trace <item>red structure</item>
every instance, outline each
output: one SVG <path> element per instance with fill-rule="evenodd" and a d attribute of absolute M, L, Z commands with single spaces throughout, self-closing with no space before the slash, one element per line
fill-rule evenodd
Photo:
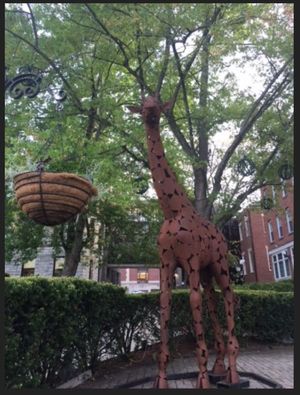
<path fill-rule="evenodd" d="M 208 295 L 208 306 L 213 325 L 217 355 L 213 370 L 213 374 L 226 375 L 224 360 L 225 350 L 221 327 L 217 319 L 215 293 L 212 283 L 213 276 L 224 295 L 228 333 L 228 342 L 227 349 L 229 366 L 225 382 L 237 385 L 240 381 L 236 366 L 236 360 L 240 346 L 234 333 L 234 308 L 235 300 L 230 283 L 227 256 L 227 244 L 221 232 L 211 223 L 198 214 L 189 200 L 181 186 L 177 183 L 175 175 L 168 165 L 160 137 L 159 122 L 161 113 L 170 110 L 171 103 L 161 104 L 157 95 L 144 99 L 141 107 L 129 107 L 131 111 L 141 114 L 147 135 L 148 151 L 148 159 L 155 189 L 165 218 L 158 237 L 158 247 L 161 261 L 160 276 L 160 329 L 161 339 L 159 357 L 159 372 L 155 384 L 155 388 L 168 388 L 166 370 L 169 358 L 168 335 L 168 323 L 170 318 L 172 281 L 176 267 L 181 266 L 188 276 L 190 289 L 190 302 L 194 323 L 197 345 L 196 351 L 199 368 L 199 373 L 197 383 L 197 388 L 209 388 L 209 378 L 207 368 L 208 354 L 202 324 L 202 304 L 201 295 L 199 291 L 200 281 Z"/>
<path fill-rule="evenodd" d="M 294 213 L 294 208 L 293 179 L 283 183 L 282 186 L 269 186 L 262 189 L 261 194 L 272 199 L 276 204 L 271 210 L 260 210 L 248 208 L 240 215 L 239 229 L 241 244 L 242 261 L 244 266 L 245 282 L 272 282 L 286 279 L 293 278 L 294 268 L 294 227 L 293 223 Z"/>

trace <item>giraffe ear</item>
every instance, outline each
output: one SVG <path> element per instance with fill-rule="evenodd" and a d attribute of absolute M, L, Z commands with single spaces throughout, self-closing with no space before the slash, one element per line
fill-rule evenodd
<path fill-rule="evenodd" d="M 164 112 L 167 111 L 171 110 L 174 104 L 174 102 L 175 101 L 172 100 L 168 101 L 164 103 L 163 102 L 162 109 Z"/>
<path fill-rule="evenodd" d="M 128 109 L 133 113 L 137 113 L 141 114 L 142 110 L 142 107 L 140 106 L 127 106 L 127 110 Z"/>

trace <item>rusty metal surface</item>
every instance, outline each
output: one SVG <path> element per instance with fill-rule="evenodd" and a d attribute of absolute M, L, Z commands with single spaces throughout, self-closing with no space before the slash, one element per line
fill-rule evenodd
<path fill-rule="evenodd" d="M 227 373 L 226 382 L 231 383 L 238 383 L 240 379 L 236 367 L 236 360 L 239 349 L 239 345 L 234 333 L 234 308 L 235 300 L 230 283 L 228 262 L 227 258 L 228 250 L 225 238 L 217 227 L 198 214 L 182 188 L 177 182 L 176 177 L 166 159 L 160 133 L 159 123 L 162 112 L 168 111 L 170 103 L 161 104 L 157 96 L 151 96 L 143 100 L 142 106 L 133 106 L 129 108 L 132 112 L 141 114 L 147 137 L 148 151 L 148 158 L 154 186 L 165 219 L 162 225 L 158 238 L 158 246 L 161 264 L 160 271 L 160 287 L 161 291 L 160 300 L 160 331 L 161 339 L 159 357 L 159 369 L 155 384 L 155 388 L 168 388 L 166 369 L 170 357 L 168 343 L 168 324 L 170 317 L 172 280 L 176 266 L 181 266 L 187 274 L 190 288 L 190 302 L 194 323 L 194 327 L 197 340 L 196 349 L 199 371 L 197 382 L 197 388 L 209 388 L 209 380 L 207 368 L 208 356 L 202 325 L 202 298 L 199 288 L 201 283 L 208 295 L 210 313 L 214 332 L 217 355 L 213 368 L 213 372 L 219 374 Z M 225 347 L 221 328 L 216 315 L 216 304 L 212 282 L 214 277 L 222 292 L 224 297 L 227 321 L 228 339 L 227 349 L 228 363 L 228 369 L 226 372 L 224 363 L 225 353 Z"/>

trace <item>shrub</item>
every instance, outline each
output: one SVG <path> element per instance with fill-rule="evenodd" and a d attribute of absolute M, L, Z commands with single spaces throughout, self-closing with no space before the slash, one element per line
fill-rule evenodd
<path fill-rule="evenodd" d="M 6 333 L 5 350 L 6 355 L 5 366 L 6 387 L 13 388 L 55 386 L 65 366 L 73 363 L 82 369 L 93 368 L 103 353 L 107 351 L 112 340 L 109 336 L 113 329 L 122 319 L 119 309 L 124 299 L 125 292 L 122 288 L 111 285 L 99 284 L 91 281 L 67 278 L 61 279 L 34 278 L 6 279 L 5 290 L 5 329 Z"/>
<path fill-rule="evenodd" d="M 144 348 L 146 344 L 154 343 L 158 340 L 157 333 L 157 317 L 159 313 L 159 297 L 157 293 L 151 294 L 143 294 L 137 295 L 127 294 L 123 304 L 121 313 L 122 317 L 122 321 L 119 326 L 114 329 L 112 336 L 114 340 L 112 346 L 112 352 L 116 355 L 125 357 L 134 349 L 139 349 Z"/>
<path fill-rule="evenodd" d="M 242 289 L 259 290 L 265 290 L 283 292 L 293 292 L 294 290 L 294 281 L 289 279 L 287 280 L 283 280 L 271 283 L 245 283 L 242 285 L 235 286 L 235 289 L 239 289 L 244 290 Z"/>
<path fill-rule="evenodd" d="M 5 278 L 5 379 L 7 388 L 56 387 L 64 378 L 66 368 L 72 366 L 81 371 L 88 369 L 95 370 L 99 361 L 108 356 L 126 356 L 134 347 L 138 349 L 159 341 L 159 293 L 127 295 L 122 287 L 73 278 L 61 278 L 49 279 L 33 277 L 35 278 Z M 265 342 L 280 342 L 284 336 L 293 336 L 294 311 L 293 306 L 293 293 L 287 292 L 241 289 L 236 289 L 236 293 L 240 300 L 240 308 L 235 312 L 236 333 L 240 343 L 245 339 L 252 337 Z M 169 326 L 171 351 L 175 349 L 180 335 L 194 337 L 193 323 L 189 300 L 189 290 L 174 290 L 172 297 L 172 308 Z M 203 306 L 203 320 L 207 345 L 213 345 L 213 336 L 211 324 L 207 312 L 206 302 Z M 217 310 L 222 326 L 226 329 L 223 297 L 217 291 L 218 303 Z"/>
<path fill-rule="evenodd" d="M 285 336 L 294 338 L 294 297 L 292 292 L 265 291 L 243 290 L 236 291 L 240 299 L 241 308 L 238 313 L 238 318 L 241 327 L 239 335 L 242 336 L 251 336 L 263 342 L 281 342 Z"/>

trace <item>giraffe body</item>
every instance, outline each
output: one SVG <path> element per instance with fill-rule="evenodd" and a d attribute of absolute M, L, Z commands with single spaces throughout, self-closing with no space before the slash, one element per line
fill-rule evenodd
<path fill-rule="evenodd" d="M 148 157 L 154 185 L 165 219 L 161 227 L 158 239 L 158 247 L 161 264 L 160 271 L 160 286 L 161 290 L 160 299 L 160 329 L 161 339 L 159 357 L 159 372 L 155 384 L 156 388 L 168 388 L 166 370 L 169 357 L 168 338 L 168 323 L 170 318 L 172 281 L 175 270 L 179 265 L 187 273 L 190 287 L 190 302 L 193 318 L 196 337 L 196 351 L 199 368 L 199 374 L 197 382 L 197 388 L 209 388 L 207 365 L 208 354 L 205 342 L 202 321 L 202 301 L 200 290 L 200 281 L 208 297 L 208 307 L 215 337 L 215 346 L 217 353 L 217 357 L 213 367 L 213 373 L 220 374 L 227 374 L 226 381 L 234 384 L 239 382 L 239 378 L 236 368 L 236 359 L 239 348 L 238 342 L 234 334 L 234 296 L 229 281 L 229 273 L 227 257 L 227 245 L 223 235 L 214 224 L 203 218 L 198 214 L 182 188 L 177 182 L 174 173 L 167 163 L 162 143 L 160 138 L 159 123 L 161 113 L 168 110 L 170 103 L 161 105 L 157 96 L 151 96 L 144 100 L 141 107 L 130 107 L 130 111 L 141 113 L 147 135 Z M 227 352 L 228 356 L 228 369 L 226 373 L 224 362 L 225 347 L 221 328 L 217 318 L 216 309 L 216 297 L 212 282 L 213 276 L 223 293 L 227 318 L 228 336 Z"/>

